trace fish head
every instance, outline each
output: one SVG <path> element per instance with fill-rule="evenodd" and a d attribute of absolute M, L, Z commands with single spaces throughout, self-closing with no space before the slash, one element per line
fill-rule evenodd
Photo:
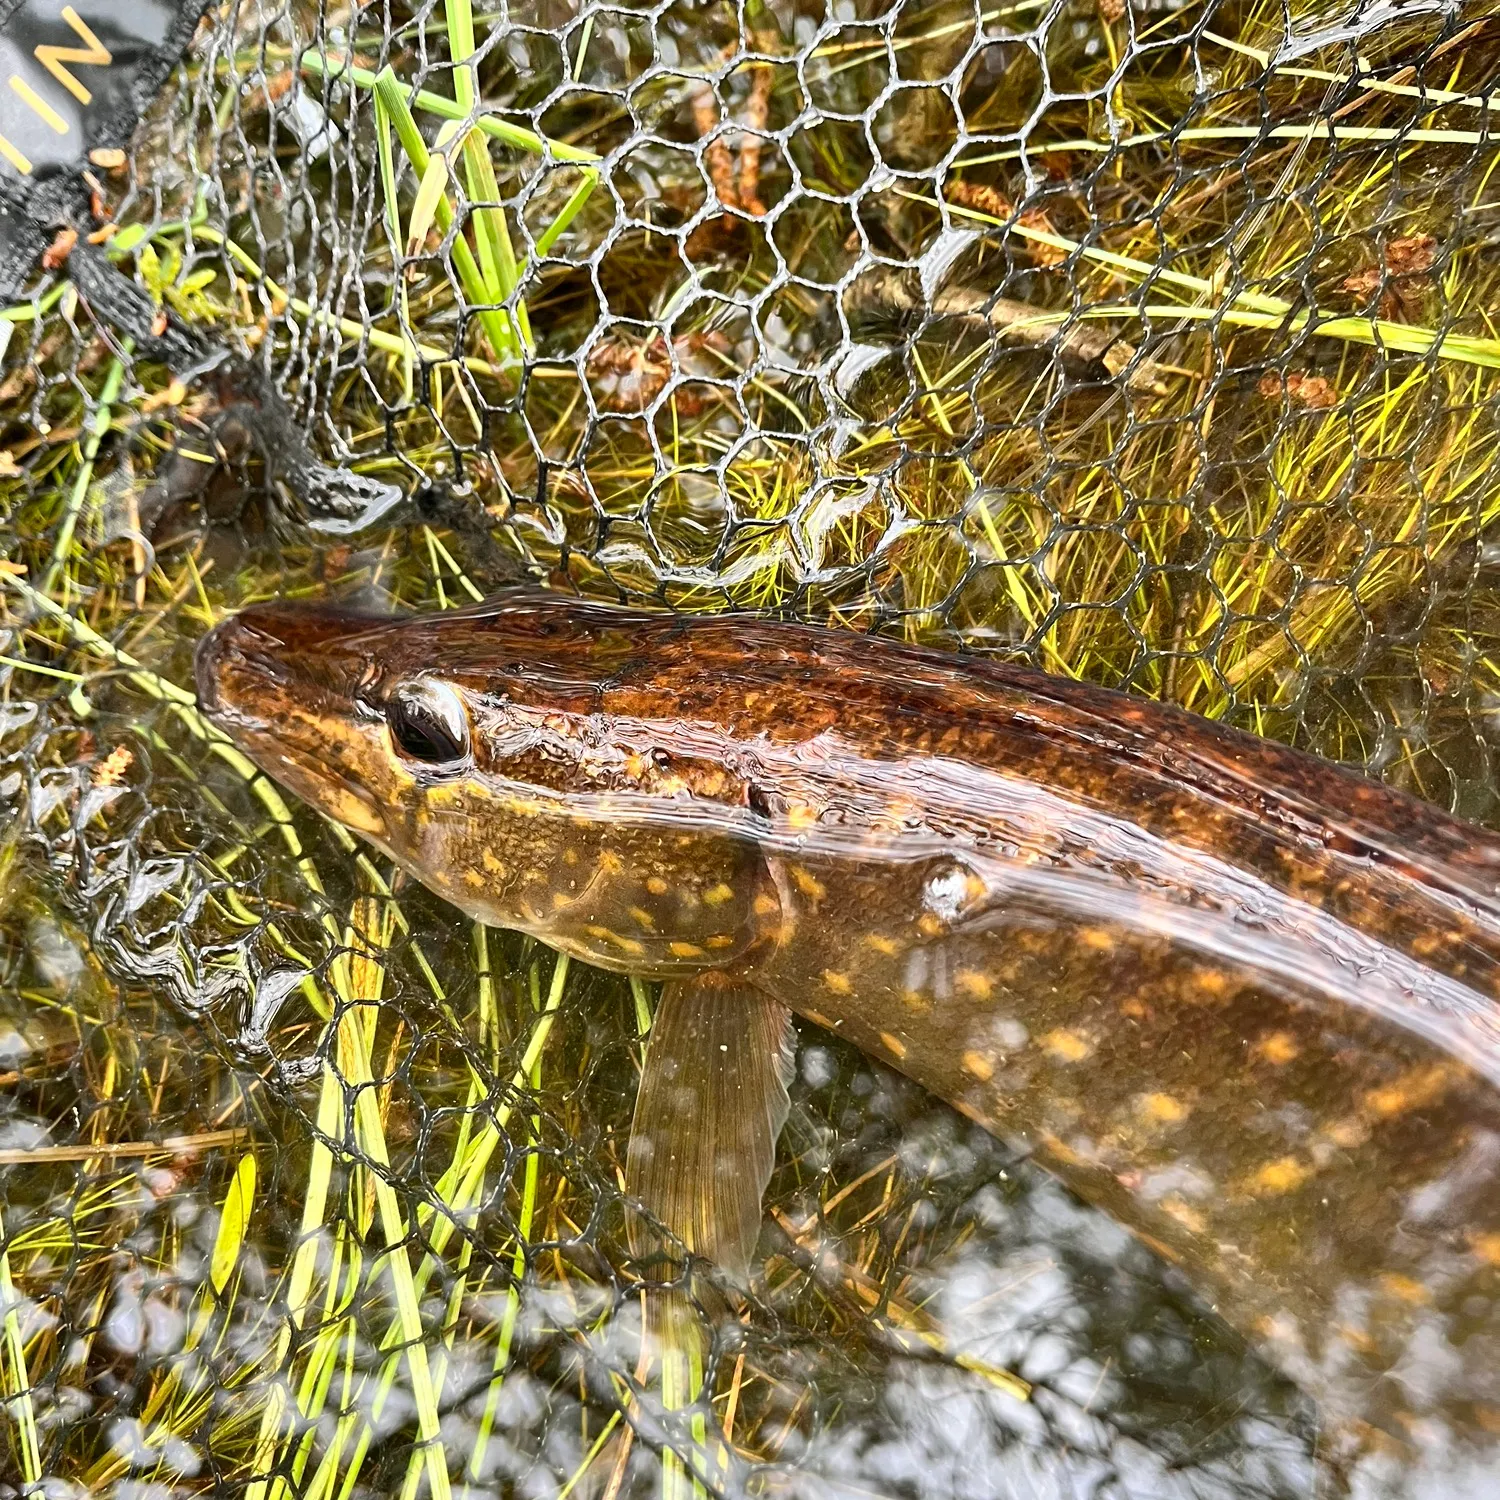
<path fill-rule="evenodd" d="M 629 663 L 662 648 L 672 629 L 670 617 L 618 610 L 522 588 L 471 610 L 410 616 L 283 602 L 257 604 L 222 622 L 198 645 L 196 676 L 201 709 L 255 765 L 313 807 L 359 834 L 473 919 L 526 932 L 600 966 L 659 978 L 727 965 L 757 942 L 773 921 L 776 898 L 758 849 L 749 792 L 709 725 L 674 723 L 656 711 L 638 714 L 614 686 Z"/>

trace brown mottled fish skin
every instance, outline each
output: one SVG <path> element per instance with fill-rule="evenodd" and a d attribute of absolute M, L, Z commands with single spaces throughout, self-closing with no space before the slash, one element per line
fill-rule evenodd
<path fill-rule="evenodd" d="M 1382 786 L 1168 707 L 1022 669 L 754 617 L 663 617 L 519 589 L 472 610 L 403 619 L 280 605 L 257 606 L 220 626 L 200 647 L 197 682 L 206 709 L 266 772 L 358 831 L 475 919 L 522 930 L 604 967 L 668 979 L 716 970 L 841 1033 L 1038 1159 L 1194 1275 L 1224 1316 L 1253 1334 L 1342 1424 L 1369 1424 L 1436 1456 L 1467 1452 L 1488 1473 L 1500 1417 L 1500 839 Z M 413 760 L 394 743 L 384 708 L 395 687 L 417 681 L 447 685 L 471 726 L 469 755 L 444 766 Z"/>

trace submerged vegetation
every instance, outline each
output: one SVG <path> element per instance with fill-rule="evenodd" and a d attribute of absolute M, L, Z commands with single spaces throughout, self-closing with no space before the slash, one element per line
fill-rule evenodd
<path fill-rule="evenodd" d="M 365 591 L 414 608 L 452 607 L 525 569 L 565 588 L 654 596 L 678 608 L 776 607 L 1132 686 L 1364 767 L 1477 818 L 1495 819 L 1497 375 L 1497 149 L 1487 129 L 1500 26 L 1483 12 L 1357 26 L 1264 3 L 1128 8 L 1118 0 L 800 4 L 673 5 L 653 15 L 532 0 L 499 19 L 452 0 L 379 31 L 302 19 L 203 38 L 123 167 L 98 167 L 94 253 L 151 298 L 146 331 L 83 299 L 59 243 L 30 301 L 8 310 L 0 462 L 0 1171 L 0 1373 L 9 1482 L 62 1494 L 248 1490 L 253 1500 L 383 1493 L 624 1494 L 774 1487 L 781 1464 L 910 1493 L 985 1464 L 1114 1476 L 1115 1493 L 1295 1493 L 1310 1464 L 1305 1412 L 1125 1241 L 917 1091 L 809 1030 L 753 1294 L 663 1372 L 641 1362 L 642 1282 L 625 1249 L 618 1180 L 651 994 L 458 918 L 274 790 L 199 718 L 187 687 L 191 643 L 227 611 L 257 597 Z M 365 531 L 329 529 L 265 453 L 263 367 L 327 460 L 409 492 L 407 505 Z M 242 362 L 195 377 L 148 347 L 169 326 L 234 350 Z"/>

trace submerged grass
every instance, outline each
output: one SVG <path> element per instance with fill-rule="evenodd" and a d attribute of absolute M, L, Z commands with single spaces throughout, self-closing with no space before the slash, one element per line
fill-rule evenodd
<path fill-rule="evenodd" d="M 175 318 L 280 352 L 333 343 L 326 404 L 358 470 L 392 477 L 395 454 L 460 497 L 468 515 L 321 546 L 252 515 L 234 541 L 171 504 L 151 538 L 139 512 L 145 472 L 207 441 L 211 403 L 87 328 L 66 278 L 3 317 L 13 336 L 0 488 L 6 531 L 0 751 L 21 743 L 5 802 L 59 854 L 0 852 L 0 1001 L 25 1057 L 10 1082 L 30 1121 L 75 1122 L 68 1161 L 40 1152 L 10 1175 L 0 1240 L 0 1378 L 15 1474 L 103 1487 L 130 1475 L 183 1493 L 248 1482 L 251 1500 L 487 1492 L 545 1477 L 559 1495 L 732 1491 L 750 1461 L 796 1461 L 827 1416 L 792 1349 L 917 1352 L 1016 1403 L 1030 1388 L 941 1319 L 924 1269 L 977 1234 L 972 1217 L 918 1214 L 953 1172 L 905 1155 L 827 1154 L 849 1091 L 817 1097 L 826 1118 L 788 1146 L 762 1295 L 739 1344 L 711 1347 L 687 1330 L 653 1371 L 631 1341 L 650 1318 L 609 1216 L 650 997 L 481 928 L 463 934 L 344 834 L 295 809 L 196 713 L 184 651 L 226 609 L 267 593 L 369 589 L 427 608 L 475 599 L 493 547 L 582 589 L 657 595 L 683 608 L 772 607 L 1038 661 L 1050 670 L 1126 684 L 1362 764 L 1477 816 L 1495 816 L 1487 739 L 1499 684 L 1490 557 L 1500 501 L 1494 446 L 1496 144 L 1473 126 L 1500 60 L 1492 21 L 1436 48 L 1413 83 L 1425 20 L 1364 39 L 1361 68 L 1274 65 L 1282 12 L 1268 3 L 1116 19 L 1077 3 L 1047 40 L 1048 100 L 1026 34 L 1040 3 L 985 10 L 910 3 L 888 37 L 852 28 L 804 50 L 774 8 L 755 9 L 743 67 L 706 16 L 681 44 L 681 71 L 629 82 L 650 136 L 618 156 L 631 23 L 599 12 L 561 48 L 510 61 L 462 0 L 424 38 L 448 53 L 451 93 L 417 75 L 418 37 L 349 36 L 347 51 L 237 52 L 212 76 L 214 124 L 244 123 L 243 72 L 295 68 L 369 145 L 380 226 L 358 267 L 359 299 L 331 297 L 248 207 L 214 214 L 203 196 L 106 240 Z M 999 322 L 928 305 L 933 279 L 1021 302 Z M 103 1415 L 68 1415 L 58 1392 L 101 1390 L 114 1363 L 135 1361 L 135 1386 Z M 1033 336 L 1101 328 L 1115 344 L 1081 370 Z M 957 90 L 973 139 L 962 148 L 932 89 L 982 37 Z M 237 998 L 194 1024 L 163 1013 L 161 987 Z M 520 1453 L 539 1389 L 565 1414 L 536 1453 Z M 868 254 L 929 269 L 894 302 Z M 146 1313 L 179 1331 L 164 1355 L 120 1331 Z M 903 115 L 874 105 L 891 65 L 911 85 Z M 869 138 L 908 177 L 870 192 Z M 65 888 L 102 922 L 93 941 L 65 922 Z M 79 958 L 77 972 L 44 969 L 42 935 Z M 513 117 L 568 82 L 530 129 Z M 873 109 L 873 137 L 836 123 Z M 785 1342 L 755 1336 L 770 1308 Z M 207 1204 L 201 1226 L 165 1210 Z M 731 211 L 704 219 L 710 187 Z"/>

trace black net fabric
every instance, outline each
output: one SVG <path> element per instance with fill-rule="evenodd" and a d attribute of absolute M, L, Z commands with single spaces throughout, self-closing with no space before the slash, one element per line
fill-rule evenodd
<path fill-rule="evenodd" d="M 1486 6 L 920 0 L 707 4 L 230 4 L 214 8 L 128 151 L 91 164 L 92 218 L 60 233 L 27 301 L 7 310 L 0 441 L 0 1197 L 4 1475 L 12 1493 L 245 1496 L 779 1494 L 1191 1496 L 1307 1494 L 1318 1419 L 1139 1244 L 920 1091 L 809 1026 L 749 1294 L 707 1283 L 704 1350 L 664 1370 L 641 1359 L 642 1273 L 626 1251 L 619 1183 L 651 992 L 478 928 L 276 791 L 205 726 L 188 691 L 191 645 L 222 614 L 256 597 L 366 594 L 415 608 L 449 608 L 516 577 L 686 610 L 757 607 L 1035 664 L 1177 702 L 1367 771 L 1477 820 L 1493 822 L 1497 606 L 1497 158 L 1491 119 L 1500 29 Z"/>

